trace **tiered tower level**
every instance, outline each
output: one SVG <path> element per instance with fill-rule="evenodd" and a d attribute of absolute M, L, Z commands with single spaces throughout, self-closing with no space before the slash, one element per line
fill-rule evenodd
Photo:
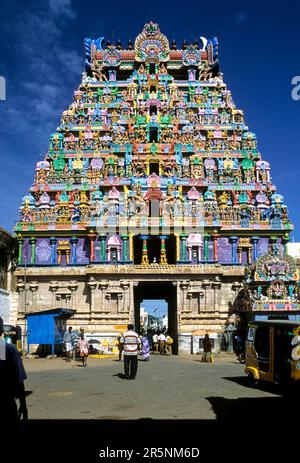
<path fill-rule="evenodd" d="M 70 106 L 62 115 L 58 128 L 50 137 L 50 144 L 44 160 L 36 164 L 34 183 L 22 201 L 19 221 L 15 228 L 19 241 L 19 286 L 22 292 L 24 266 L 33 278 L 33 294 L 23 311 L 47 307 L 47 302 L 35 288 L 39 285 L 39 276 L 52 274 L 48 303 L 74 307 L 79 275 L 87 277 L 88 302 L 79 303 L 78 315 L 88 313 L 90 322 L 98 317 L 101 326 L 101 310 L 106 313 L 105 321 L 114 313 L 121 323 L 130 319 L 132 295 L 126 299 L 122 288 L 116 289 L 121 277 L 115 279 L 109 275 L 122 274 L 173 275 L 180 275 L 183 295 L 177 301 L 184 311 L 201 315 L 207 304 L 205 281 L 212 288 L 209 275 L 213 275 L 214 288 L 219 290 L 224 273 L 237 285 L 243 273 L 243 266 L 251 263 L 268 250 L 269 242 L 284 246 L 293 227 L 282 195 L 277 193 L 270 176 L 270 164 L 263 160 L 258 150 L 256 135 L 247 128 L 242 110 L 237 108 L 219 70 L 217 38 L 202 39 L 190 45 L 184 43 L 180 50 L 173 41 L 171 47 L 156 23 L 147 23 L 133 45 L 123 49 L 120 43 L 103 46 L 104 40 L 85 39 L 86 69 Z M 190 277 L 185 281 L 186 273 L 193 274 L 197 283 L 194 289 Z M 222 302 L 215 303 L 212 310 L 216 318 Z M 111 308 L 103 310 L 108 298 Z"/>

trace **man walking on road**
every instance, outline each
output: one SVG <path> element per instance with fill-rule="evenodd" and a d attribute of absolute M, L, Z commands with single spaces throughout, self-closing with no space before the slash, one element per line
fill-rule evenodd
<path fill-rule="evenodd" d="M 63 337 L 63 341 L 65 346 L 66 353 L 66 357 L 65 361 L 70 363 L 73 349 L 73 345 L 74 335 L 72 332 L 72 327 L 69 327 L 67 333 L 66 331 Z"/>
<path fill-rule="evenodd" d="M 140 346 L 141 342 L 139 336 L 134 330 L 134 325 L 129 323 L 128 330 L 121 337 L 120 341 L 123 345 L 124 363 L 124 370 L 126 379 L 135 379 L 137 373 L 138 361 L 138 350 Z"/>

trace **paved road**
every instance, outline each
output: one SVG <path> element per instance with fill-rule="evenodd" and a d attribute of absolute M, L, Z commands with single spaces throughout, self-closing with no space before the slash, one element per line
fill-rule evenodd
<path fill-rule="evenodd" d="M 134 381 L 123 379 L 123 364 L 113 359 L 89 359 L 89 366 L 83 369 L 78 362 L 67 363 L 60 359 L 25 359 L 24 363 L 28 376 L 25 389 L 30 392 L 27 398 L 30 419 L 62 419 L 135 420 L 144 418 L 178 420 L 234 420 L 258 417 L 271 419 L 277 416 L 279 410 L 289 411 L 288 399 L 280 394 L 275 387 L 262 386 L 258 389 L 252 389 L 247 386 L 244 374 L 244 366 L 238 363 L 234 356 L 228 355 L 222 358 L 216 358 L 214 364 L 204 364 L 199 361 L 199 356 L 177 357 L 151 356 L 150 362 L 139 361 L 138 374 Z"/>

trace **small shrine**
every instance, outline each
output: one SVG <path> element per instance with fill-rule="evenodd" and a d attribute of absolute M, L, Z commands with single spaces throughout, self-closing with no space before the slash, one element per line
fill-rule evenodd
<path fill-rule="evenodd" d="M 298 286 L 299 276 L 295 260 L 290 255 L 284 254 L 276 242 L 270 245 L 268 251 L 257 259 L 256 262 L 246 268 L 245 279 L 245 285 L 239 296 L 237 303 L 240 316 L 248 321 L 251 320 L 256 320 L 272 318 L 291 318 L 299 314 L 299 308 L 298 303 L 299 299 Z"/>

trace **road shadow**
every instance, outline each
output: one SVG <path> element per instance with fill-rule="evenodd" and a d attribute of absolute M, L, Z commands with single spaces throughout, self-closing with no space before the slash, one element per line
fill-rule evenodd
<path fill-rule="evenodd" d="M 295 397 L 295 393 L 297 396 L 297 391 L 296 387 L 281 384 L 281 385 L 269 382 L 264 381 L 260 381 L 255 388 L 249 384 L 248 379 L 245 375 L 240 377 L 223 377 L 222 379 L 233 382 L 248 389 L 253 390 L 253 389 L 265 392 L 276 395 L 285 396 Z"/>
<path fill-rule="evenodd" d="M 118 373 L 111 376 L 118 377 L 121 379 L 127 379 L 125 380 L 129 379 L 125 376 L 126 375 L 122 373 Z"/>
<path fill-rule="evenodd" d="M 295 398 L 287 396 L 269 397 L 260 397 L 229 399 L 217 396 L 205 397 L 210 403 L 218 421 L 224 424 L 227 423 L 235 423 L 241 426 L 251 423 L 260 428 L 266 426 L 283 426 L 288 425 L 295 416 L 296 411 L 300 404 L 299 397 L 295 401 Z"/>

